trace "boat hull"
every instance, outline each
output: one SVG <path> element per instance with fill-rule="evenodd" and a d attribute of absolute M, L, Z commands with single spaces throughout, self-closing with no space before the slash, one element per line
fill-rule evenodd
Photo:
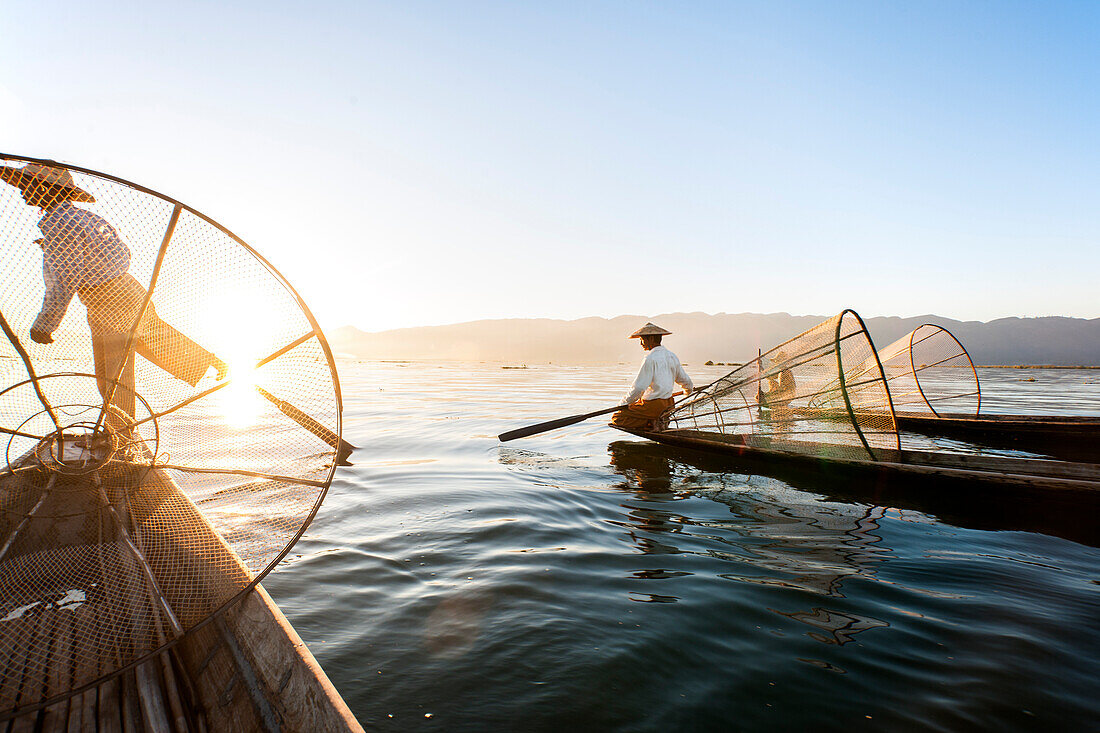
<path fill-rule="evenodd" d="M 1087 461 L 1100 460 L 1100 417 L 1063 416 L 987 415 L 973 416 L 950 414 L 936 416 L 924 414 L 896 412 L 898 429 L 925 435 L 947 437 L 992 446 L 1047 454 L 1068 460 Z"/>
<path fill-rule="evenodd" d="M 875 450 L 877 460 L 863 460 L 831 454 L 826 446 L 814 446 L 814 452 L 801 452 L 766 443 L 758 439 L 688 430 L 640 431 L 623 430 L 660 443 L 720 454 L 742 465 L 761 468 L 782 464 L 834 475 L 846 474 L 900 481 L 912 480 L 923 481 L 933 480 L 1033 491 L 1058 491 L 1100 496 L 1100 465 L 1019 458 L 1010 458 L 917 451 Z"/>

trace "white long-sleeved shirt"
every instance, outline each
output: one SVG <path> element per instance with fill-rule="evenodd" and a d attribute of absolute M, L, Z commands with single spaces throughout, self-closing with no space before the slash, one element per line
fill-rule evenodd
<path fill-rule="evenodd" d="M 45 210 L 38 226 L 44 235 L 41 244 L 43 252 L 43 276 L 45 287 L 43 307 L 31 328 L 51 334 L 61 322 L 75 293 L 81 288 L 92 287 L 116 278 L 127 272 L 130 263 L 131 253 L 114 228 L 101 217 L 66 200 L 56 204 Z"/>
<path fill-rule="evenodd" d="M 674 384 L 679 384 L 687 391 L 693 389 L 693 382 L 684 370 L 676 355 L 663 346 L 658 345 L 648 352 L 631 390 L 623 400 L 624 404 L 632 403 L 641 398 L 648 400 L 662 399 L 670 397 L 674 390 Z"/>

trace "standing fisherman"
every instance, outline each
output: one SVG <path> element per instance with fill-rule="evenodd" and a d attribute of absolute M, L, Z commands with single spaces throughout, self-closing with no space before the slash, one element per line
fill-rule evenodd
<path fill-rule="evenodd" d="M 648 322 L 629 337 L 639 338 L 641 347 L 648 352 L 632 388 L 623 401 L 630 407 L 613 414 L 611 425 L 634 429 L 653 429 L 655 420 L 673 405 L 674 384 L 679 384 L 687 395 L 693 390 L 693 382 L 684 370 L 676 355 L 660 344 L 663 336 L 672 334 L 668 331 Z"/>
<path fill-rule="evenodd" d="M 42 308 L 30 330 L 31 340 L 41 344 L 53 343 L 52 334 L 60 324 L 75 293 L 85 306 L 91 335 L 97 385 L 105 399 L 110 390 L 110 381 L 119 375 L 119 385 L 112 404 L 132 417 L 134 413 L 134 364 L 132 354 L 119 374 L 129 333 L 134 326 L 147 291 L 128 271 L 131 253 L 114 228 L 101 217 L 73 203 L 95 203 L 95 197 L 76 186 L 70 173 L 66 169 L 32 163 L 20 168 L 0 166 L 0 179 L 19 188 L 26 204 L 43 209 L 38 226 L 44 236 L 37 241 L 43 250 L 43 271 L 45 294 Z M 193 386 L 214 366 L 219 380 L 227 375 L 226 363 L 159 318 L 150 302 L 134 337 L 133 350 L 179 379 Z"/>

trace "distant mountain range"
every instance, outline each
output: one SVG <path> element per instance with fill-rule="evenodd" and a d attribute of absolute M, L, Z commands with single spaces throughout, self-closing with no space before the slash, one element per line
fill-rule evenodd
<path fill-rule="evenodd" d="M 347 325 L 328 334 L 333 350 L 348 357 L 373 360 L 454 360 L 568 364 L 633 362 L 640 359 L 641 351 L 636 340 L 628 340 L 628 335 L 649 320 L 675 333 L 664 341 L 685 363 L 722 362 L 743 362 L 755 357 L 758 347 L 766 350 L 823 321 L 826 315 L 793 316 L 785 313 L 763 314 L 708 314 L 696 312 L 645 316 L 625 315 L 609 319 L 592 317 L 575 320 L 531 319 L 484 320 L 449 325 L 408 328 L 369 333 Z M 1004 318 L 988 322 L 959 321 L 931 315 L 908 318 L 874 317 L 865 320 L 876 346 L 882 348 L 923 323 L 939 325 L 957 336 L 977 365 L 1100 365 L 1100 320 L 1062 317 Z"/>

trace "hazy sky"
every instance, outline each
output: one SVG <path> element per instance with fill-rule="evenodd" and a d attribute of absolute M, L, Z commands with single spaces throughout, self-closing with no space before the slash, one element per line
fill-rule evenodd
<path fill-rule="evenodd" d="M 188 203 L 233 230 L 271 260 L 300 291 L 327 329 L 349 323 L 368 330 L 489 318 L 610 316 L 680 311 L 832 314 L 850 306 L 865 316 L 936 314 L 962 319 L 1044 315 L 1100 316 L 1100 2 L 715 3 L 587 2 L 71 2 L 0 0 L 0 151 L 58 159 L 128 178 Z"/>

